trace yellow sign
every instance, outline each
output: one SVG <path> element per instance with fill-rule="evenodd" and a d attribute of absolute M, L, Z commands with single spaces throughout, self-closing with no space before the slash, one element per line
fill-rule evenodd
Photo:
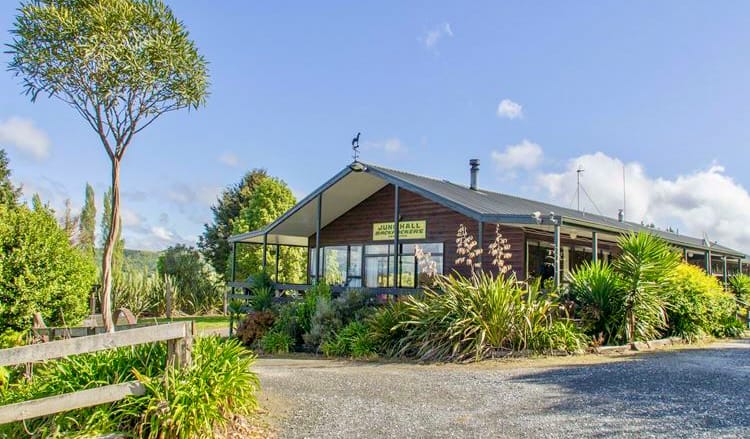
<path fill-rule="evenodd" d="M 419 221 L 405 221 L 399 222 L 399 240 L 412 239 L 426 239 L 426 220 L 421 220 Z M 394 240 L 394 222 L 388 222 L 386 223 L 373 223 L 373 240 Z"/>

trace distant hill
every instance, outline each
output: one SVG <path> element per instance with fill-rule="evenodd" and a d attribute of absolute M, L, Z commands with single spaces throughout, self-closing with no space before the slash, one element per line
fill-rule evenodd
<path fill-rule="evenodd" d="M 123 269 L 126 271 L 140 271 L 157 272 L 157 262 L 161 252 L 156 251 L 124 249 L 124 254 Z M 97 260 L 101 260 L 103 249 L 97 247 L 96 252 Z"/>

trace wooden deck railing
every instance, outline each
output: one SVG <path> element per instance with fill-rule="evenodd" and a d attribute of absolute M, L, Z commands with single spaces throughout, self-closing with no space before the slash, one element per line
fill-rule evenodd
<path fill-rule="evenodd" d="M 48 342 L 0 350 L 0 366 L 9 366 L 57 359 L 73 355 L 95 352 L 122 347 L 167 341 L 168 353 L 166 367 L 182 367 L 190 365 L 192 361 L 192 345 L 194 333 L 194 322 L 190 321 L 130 329 L 123 331 Z M 85 407 L 114 402 L 132 395 L 142 395 L 146 392 L 143 384 L 138 381 L 121 383 L 6 405 L 0 407 L 0 424 L 9 423 Z"/>

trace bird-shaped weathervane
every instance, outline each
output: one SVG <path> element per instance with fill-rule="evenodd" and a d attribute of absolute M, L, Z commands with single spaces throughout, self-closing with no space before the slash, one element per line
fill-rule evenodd
<path fill-rule="evenodd" d="M 358 132 L 356 136 L 352 139 L 353 158 L 355 162 L 358 160 L 359 154 L 359 146 L 360 132 Z"/>

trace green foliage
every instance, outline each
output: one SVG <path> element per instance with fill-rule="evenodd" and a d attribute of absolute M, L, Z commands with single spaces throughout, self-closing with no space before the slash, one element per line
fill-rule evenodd
<path fill-rule="evenodd" d="M 134 370 L 138 370 L 142 374 L 156 377 L 163 373 L 166 359 L 166 344 L 161 343 L 122 348 L 70 357 L 34 367 L 34 381 L 28 382 L 19 374 L 5 392 L 0 392 L 0 405 L 93 388 L 109 384 L 115 384 L 135 380 Z M 29 437 L 24 428 L 40 437 L 54 436 L 56 432 L 62 435 L 66 433 L 103 433 L 132 428 L 135 424 L 138 418 L 124 419 L 119 416 L 113 416 L 109 405 L 86 408 L 27 421 L 25 425 L 17 423 L 0 426 L 0 437 Z"/>
<path fill-rule="evenodd" d="M 743 302 L 745 307 L 750 307 L 750 276 L 743 274 L 737 274 L 729 278 L 729 282 L 733 292 L 740 301 Z"/>
<path fill-rule="evenodd" d="M 231 254 L 231 247 L 227 240 L 232 234 L 233 222 L 238 219 L 242 210 L 248 206 L 253 193 L 256 187 L 268 175 L 264 169 L 255 169 L 245 174 L 237 184 L 225 188 L 215 204 L 211 206 L 213 220 L 211 224 L 206 224 L 204 232 L 199 239 L 198 247 L 209 262 L 220 275 L 226 275 L 229 280 L 229 262 Z"/>
<path fill-rule="evenodd" d="M 543 326 L 541 330 L 536 333 L 534 339 L 533 350 L 539 352 L 554 352 L 554 351 L 571 353 L 582 352 L 587 348 L 590 342 L 590 338 L 582 331 L 580 327 L 570 320 L 553 320 L 549 326 Z"/>
<path fill-rule="evenodd" d="M 320 347 L 322 343 L 333 337 L 335 333 L 349 323 L 356 320 L 362 320 L 369 312 L 370 299 L 359 290 L 353 289 L 345 292 L 339 297 L 328 300 L 321 295 L 317 301 L 315 312 L 311 319 L 310 330 L 304 334 L 303 338 L 306 344 L 311 347 L 316 349 Z"/>
<path fill-rule="evenodd" d="M 127 271 L 120 273 L 116 273 L 113 279 L 112 291 L 114 308 L 126 307 L 137 316 L 147 315 L 152 316 L 158 316 L 164 314 L 166 292 L 168 288 L 172 291 L 173 297 L 179 298 L 180 294 L 173 277 L 144 271 Z"/>
<path fill-rule="evenodd" d="M 172 369 L 165 375 L 166 347 L 163 343 L 129 347 L 70 357 L 35 367 L 34 381 L 28 382 L 19 374 L 9 373 L 10 384 L 0 394 L 0 405 L 139 379 L 146 385 L 147 391 L 145 395 L 95 407 L 80 409 L 19 423 L 0 425 L 0 437 L 91 437 L 117 432 L 137 437 L 158 438 L 178 438 L 213 437 L 213 428 L 226 426 L 228 417 L 234 414 L 246 414 L 257 406 L 258 377 L 249 370 L 255 358 L 236 341 L 223 341 L 217 337 L 197 338 L 193 351 L 193 366 L 178 370 Z"/>
<path fill-rule="evenodd" d="M 284 331 L 276 331 L 272 330 L 263 336 L 260 341 L 260 345 L 263 351 L 270 354 L 288 353 L 294 347 L 295 341 L 291 335 Z"/>
<path fill-rule="evenodd" d="M 0 148 L 0 208 L 4 207 L 9 209 L 17 206 L 19 197 L 21 193 L 21 189 L 14 186 L 10 179 L 11 171 L 9 167 L 9 161 L 6 153 L 4 149 Z"/>
<path fill-rule="evenodd" d="M 354 357 L 354 358 L 371 357 L 376 355 L 375 344 L 367 325 L 360 321 L 352 321 L 337 332 L 328 340 L 321 345 L 321 351 L 327 356 Z"/>
<path fill-rule="evenodd" d="M 257 407 L 256 391 L 261 387 L 257 375 L 249 370 L 256 358 L 235 340 L 224 341 L 217 337 L 200 338 L 194 349 L 194 362 L 193 367 L 169 371 L 164 377 L 153 378 L 136 373 L 137 377 L 143 381 L 147 389 L 146 395 L 131 399 L 131 404 L 123 404 L 122 412 L 130 416 L 137 416 L 142 420 L 137 427 L 138 434 L 145 438 L 178 438 L 213 437 L 216 429 L 221 430 L 227 426 L 229 416 L 234 414 L 243 415 L 248 414 Z"/>
<path fill-rule="evenodd" d="M 179 292 L 174 303 L 176 308 L 189 315 L 206 314 L 216 310 L 221 304 L 223 286 L 220 279 L 209 264 L 205 262 L 199 251 L 187 246 L 179 244 L 169 248 L 162 253 L 158 261 L 158 274 L 171 276 L 175 281 Z"/>
<path fill-rule="evenodd" d="M 23 205 L 13 209 L 0 208 L 0 333 L 6 329 L 23 330 L 30 328 L 33 312 L 40 312 L 49 326 L 76 325 L 88 313 L 88 298 L 95 280 L 95 268 L 89 258 L 85 257 L 75 248 L 71 246 L 64 231 L 60 229 L 51 213 L 45 209 L 31 211 Z"/>
<path fill-rule="evenodd" d="M 620 278 L 610 265 L 600 261 L 592 263 L 586 261 L 570 275 L 569 297 L 577 306 L 576 312 L 581 319 L 585 331 L 601 342 L 610 343 L 622 341 L 625 337 L 626 332 L 624 303 L 623 302 L 623 286 Z"/>
<path fill-rule="evenodd" d="M 370 337 L 374 345 L 376 351 L 381 353 L 386 356 L 396 356 L 402 346 L 402 341 L 407 336 L 405 325 L 400 325 L 401 322 L 405 320 L 405 315 L 407 308 L 403 301 L 390 303 L 378 308 L 372 315 L 367 318 L 366 322 L 369 329 Z"/>
<path fill-rule="evenodd" d="M 243 206 L 238 215 L 232 222 L 231 234 L 237 234 L 259 229 L 273 221 L 295 205 L 296 201 L 290 189 L 282 180 L 264 175 L 263 179 L 259 178 L 247 200 L 247 205 Z M 279 264 L 279 279 L 287 283 L 299 283 L 304 279 L 305 269 L 305 259 L 304 250 L 293 248 L 285 248 L 280 256 L 269 248 L 267 255 L 267 267 L 275 267 L 277 258 L 280 257 Z M 238 246 L 235 278 L 240 279 L 256 275 L 262 271 L 262 246 Z"/>
<path fill-rule="evenodd" d="M 401 320 L 392 332 L 403 331 L 398 354 L 430 361 L 437 360 L 452 360 L 456 361 L 477 360 L 513 351 L 524 350 L 544 351 L 571 347 L 566 333 L 564 340 L 558 340 L 562 328 L 552 328 L 558 308 L 553 297 L 541 295 L 538 281 L 527 289 L 518 284 L 513 276 L 494 277 L 483 272 L 470 278 L 458 275 L 437 277 L 435 290 L 428 289 L 422 297 L 409 297 L 404 302 L 404 310 L 399 312 Z"/>
<path fill-rule="evenodd" d="M 332 292 L 330 287 L 325 281 L 321 281 L 311 287 L 305 294 L 300 304 L 297 309 L 297 321 L 302 332 L 306 333 L 310 332 L 313 317 L 317 309 L 318 302 L 323 301 L 330 301 L 332 297 Z"/>
<path fill-rule="evenodd" d="M 12 329 L 7 329 L 0 333 L 0 349 L 4 349 L 24 345 L 27 332 L 25 331 L 16 331 Z"/>
<path fill-rule="evenodd" d="M 623 287 L 623 306 L 627 328 L 627 341 L 632 342 L 638 340 L 649 340 L 659 335 L 659 331 L 666 327 L 666 305 L 663 288 L 680 261 L 680 255 L 672 249 L 667 242 L 651 234 L 641 232 L 622 236 L 618 241 L 622 253 L 614 262 L 614 267 L 620 276 Z"/>
<path fill-rule="evenodd" d="M 242 320 L 238 326 L 236 333 L 237 338 L 243 342 L 246 346 L 252 346 L 266 334 L 274 325 L 276 318 L 275 314 L 269 310 L 265 310 L 261 311 L 252 311 Z"/>

